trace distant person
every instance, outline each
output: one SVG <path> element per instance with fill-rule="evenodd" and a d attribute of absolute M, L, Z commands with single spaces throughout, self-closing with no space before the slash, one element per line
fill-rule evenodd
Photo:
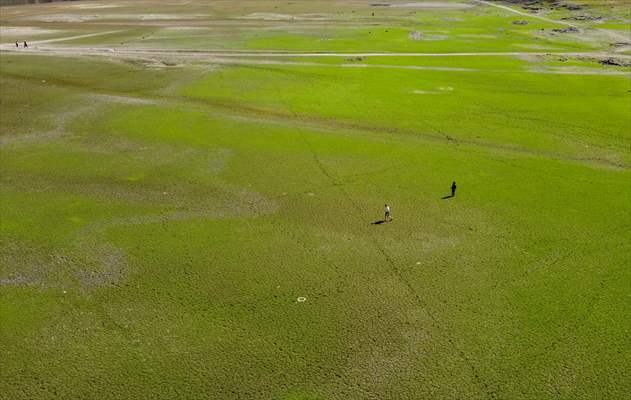
<path fill-rule="evenodd" d="M 24 46 L 24 48 L 28 48 L 27 42 L 25 40 L 23 44 Z"/>
<path fill-rule="evenodd" d="M 451 186 L 451 197 L 455 197 L 457 186 L 455 181 L 454 180 Z"/>
<path fill-rule="evenodd" d="M 19 45 L 17 41 L 15 43 L 15 47 L 18 48 L 19 48 Z"/>
<path fill-rule="evenodd" d="M 388 222 L 392 221 L 391 210 L 389 205 L 385 204 L 384 207 L 384 214 L 385 212 L 384 218 L 384 222 Z"/>

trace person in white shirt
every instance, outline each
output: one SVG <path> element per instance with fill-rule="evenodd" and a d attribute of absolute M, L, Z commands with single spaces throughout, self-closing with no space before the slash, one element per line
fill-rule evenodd
<path fill-rule="evenodd" d="M 385 203 L 384 210 L 385 214 L 384 219 L 385 222 L 388 222 L 392 220 L 391 211 L 390 206 L 386 204 Z"/>

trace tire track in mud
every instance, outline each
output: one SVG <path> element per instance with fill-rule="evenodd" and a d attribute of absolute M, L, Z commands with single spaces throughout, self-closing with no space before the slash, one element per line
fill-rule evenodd
<path fill-rule="evenodd" d="M 597 166 L 624 170 L 631 169 L 631 164 L 626 162 L 594 157 L 580 157 L 553 151 L 533 149 L 513 144 L 505 144 L 455 138 L 424 121 L 429 130 L 437 133 L 431 133 L 381 126 L 365 125 L 352 122 L 340 121 L 306 115 L 300 115 L 295 113 L 270 110 L 206 100 L 170 98 L 175 102 L 188 107 L 198 107 L 203 111 L 208 111 L 208 108 L 216 108 L 229 111 L 229 113 L 223 112 L 215 113 L 211 111 L 211 115 L 227 118 L 269 124 L 277 124 L 282 126 L 298 128 L 318 129 L 330 132 L 344 130 L 372 134 L 395 134 L 405 136 L 414 140 L 459 146 L 460 145 L 496 153 L 514 153 L 528 156 L 541 157 L 557 160 L 576 162 L 590 166 Z M 568 136 L 559 136 L 568 140 Z M 255 117 L 247 115 L 252 113 Z"/>
<path fill-rule="evenodd" d="M 480 141 L 468 139 L 455 138 L 432 127 L 425 121 L 426 125 L 435 133 L 420 132 L 415 130 L 408 130 L 384 126 L 365 125 L 346 121 L 335 121 L 326 118 L 265 109 L 263 110 L 256 107 L 203 99 L 184 98 L 175 96 L 154 96 L 132 97 L 127 93 L 112 91 L 96 93 L 104 98 L 111 97 L 113 102 L 115 98 L 123 99 L 130 103 L 135 102 L 139 104 L 152 102 L 156 105 L 165 105 L 166 103 L 208 111 L 208 107 L 224 111 L 211 114 L 221 117 L 294 127 L 299 126 L 313 129 L 358 131 L 366 133 L 376 133 L 380 134 L 389 133 L 404 135 L 425 141 L 467 146 L 484 149 L 489 151 L 514 153 L 559 160 L 570 161 L 609 168 L 625 170 L 631 168 L 631 164 L 623 161 L 618 161 L 597 157 L 587 157 L 575 156 L 554 151 L 533 149 L 514 144 L 506 144 Z M 60 81 L 56 83 L 66 86 L 85 89 L 68 81 Z M 586 143 L 582 140 L 558 134 L 557 137 L 573 140 L 579 143 Z M 17 79 L 38 80 L 14 74 L 6 74 Z M 8 141 L 19 140 L 19 136 Z"/>
<path fill-rule="evenodd" d="M 368 134 L 397 134 L 410 139 L 433 143 L 460 145 L 484 150 L 500 154 L 505 153 L 514 153 L 528 156 L 541 157 L 556 160 L 577 162 L 586 165 L 624 170 L 631 169 L 631 164 L 626 162 L 594 157 L 582 157 L 546 150 L 533 149 L 517 145 L 487 142 L 465 139 L 455 138 L 424 121 L 427 127 L 437 133 L 431 133 L 381 126 L 364 125 L 352 122 L 340 121 L 335 121 L 326 118 L 265 109 L 206 100 L 172 98 L 172 100 L 188 107 L 197 107 L 202 111 L 208 111 L 208 108 L 217 108 L 228 112 L 209 112 L 213 116 L 259 123 L 274 124 L 287 127 L 304 128 L 331 132 L 343 130 Z"/>
<path fill-rule="evenodd" d="M 436 316 L 430 309 L 428 305 L 416 291 L 410 282 L 406 279 L 394 260 L 376 237 L 371 234 L 373 244 L 375 248 L 385 261 L 388 271 L 401 283 L 402 283 L 417 305 L 423 309 L 431 319 L 436 329 L 445 332 Z M 331 181 L 333 187 L 337 189 L 344 198 L 351 206 L 362 220 L 368 220 L 362 216 L 366 213 L 353 199 L 344 188 L 342 183 L 337 181 L 330 173 L 320 160 L 317 154 L 302 132 L 300 134 L 314 161 L 324 176 Z M 480 376 L 479 372 L 473 363 L 470 362 L 466 354 L 462 349 L 458 348 L 451 337 L 445 338 L 456 351 L 461 360 L 470 368 L 473 379 L 484 392 L 487 398 L 496 399 L 498 396 Z"/>
<path fill-rule="evenodd" d="M 78 232 L 73 243 L 74 247 L 101 268 L 101 273 L 91 273 L 87 271 L 75 271 L 75 275 L 84 287 L 99 287 L 111 283 L 119 281 L 129 270 L 128 262 L 122 250 L 114 247 L 107 243 L 103 236 L 107 230 L 122 227 L 130 227 L 148 224 L 195 220 L 217 220 L 237 217 L 266 215 L 275 212 L 277 208 L 276 202 L 253 192 L 240 188 L 234 188 L 227 193 L 236 197 L 238 204 L 225 205 L 226 211 L 217 210 L 217 204 L 200 205 L 201 210 L 191 211 L 177 211 L 161 214 L 140 215 L 107 219 L 90 224 Z"/>

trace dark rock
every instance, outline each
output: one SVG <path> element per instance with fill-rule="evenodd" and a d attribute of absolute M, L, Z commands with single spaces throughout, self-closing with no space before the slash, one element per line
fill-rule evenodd
<path fill-rule="evenodd" d="M 579 32 L 579 29 L 575 27 L 567 27 L 569 28 L 559 29 L 552 29 L 552 32 L 561 33 L 575 33 Z"/>
<path fill-rule="evenodd" d="M 611 66 L 618 66 L 627 67 L 631 66 L 631 62 L 613 58 L 610 57 L 605 59 L 599 60 L 600 65 Z"/>
<path fill-rule="evenodd" d="M 584 21 L 600 20 L 604 19 L 600 16 L 599 16 L 579 15 L 578 16 L 566 17 L 560 19 L 563 20 L 567 20 Z"/>

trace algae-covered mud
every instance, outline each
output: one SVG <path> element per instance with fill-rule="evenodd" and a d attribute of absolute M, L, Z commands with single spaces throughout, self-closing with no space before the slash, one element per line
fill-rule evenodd
<path fill-rule="evenodd" d="M 78 1 L 0 6 L 0 399 L 16 399 L 624 399 L 631 391 L 631 236 L 631 11 L 627 0 L 499 1 L 466 0 L 416 1 L 268 1 L 145 0 L 139 1 Z M 392 220 L 384 223 L 384 203 L 390 207 Z"/>

